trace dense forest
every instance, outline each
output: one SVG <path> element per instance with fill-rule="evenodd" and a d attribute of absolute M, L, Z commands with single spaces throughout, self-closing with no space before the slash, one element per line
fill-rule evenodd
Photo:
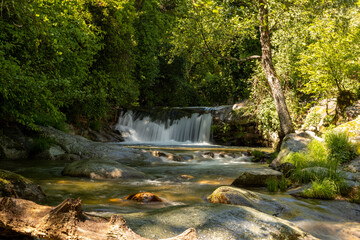
<path fill-rule="evenodd" d="M 20 0 L 1 0 L 0 24 L 0 119 L 7 121 L 13 121 L 35 128 L 36 124 L 55 124 L 66 121 L 78 121 L 82 119 L 98 120 L 104 118 L 108 112 L 119 107 L 187 106 L 232 104 L 239 100 L 250 98 L 257 103 L 255 111 L 262 116 L 271 116 L 275 110 L 270 88 L 266 80 L 264 69 L 259 59 L 262 54 L 261 27 L 266 27 L 271 38 L 271 48 L 276 77 L 280 80 L 290 114 L 295 119 L 314 103 L 323 99 L 337 98 L 338 114 L 360 96 L 360 2 L 355 0 L 325 0 L 320 2 L 311 0 L 258 1 L 214 0 Z M 266 23 L 258 14 L 266 10 Z"/>

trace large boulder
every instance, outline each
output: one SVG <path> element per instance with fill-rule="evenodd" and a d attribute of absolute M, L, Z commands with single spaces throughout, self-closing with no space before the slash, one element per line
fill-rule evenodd
<path fill-rule="evenodd" d="M 280 151 L 278 155 L 272 162 L 269 166 L 275 169 L 276 169 L 284 162 L 283 160 L 291 153 L 303 151 L 307 151 L 307 146 L 310 142 L 311 140 L 315 139 L 320 141 L 324 140 L 316 136 L 314 132 L 308 131 L 303 131 L 305 132 L 296 133 L 292 133 L 285 136 L 281 145 Z"/>
<path fill-rule="evenodd" d="M 166 238 L 180 233 L 190 227 L 194 227 L 200 240 L 220 239 L 225 240 L 252 239 L 304 239 L 307 234 L 288 221 L 261 212 L 255 209 L 245 206 L 236 206 L 220 204 L 208 204 L 197 204 L 189 206 L 183 206 L 169 207 L 151 212 L 126 214 L 121 215 L 127 220 L 129 227 L 142 236 L 154 239 L 159 238 Z"/>
<path fill-rule="evenodd" d="M 279 201 L 275 200 L 270 196 L 263 194 L 239 188 L 228 186 L 223 186 L 216 189 L 212 194 L 208 196 L 207 200 L 212 203 L 217 203 L 237 205 L 248 206 L 265 213 L 278 216 L 285 211 L 289 211 L 291 210 L 284 205 L 279 203 Z"/>
<path fill-rule="evenodd" d="M 77 177 L 87 177 L 93 179 L 118 179 L 141 178 L 145 178 L 145 174 L 133 168 L 126 166 L 115 161 L 110 159 L 102 159 L 95 158 L 89 159 L 79 160 L 71 163 L 64 168 L 62 172 L 63 175 Z"/>
<path fill-rule="evenodd" d="M 280 180 L 282 176 L 282 173 L 278 171 L 270 169 L 271 168 L 248 168 L 250 169 L 245 169 L 240 173 L 239 177 L 235 179 L 231 185 L 238 187 L 264 187 L 267 185 L 267 181 L 272 178 L 275 178 Z"/>
<path fill-rule="evenodd" d="M 151 155 L 141 151 L 141 150 L 126 148 L 114 143 L 110 143 L 94 142 L 87 139 L 83 137 L 66 133 L 51 127 L 45 127 L 39 126 L 43 136 L 53 139 L 56 145 L 60 146 L 66 153 L 68 153 L 80 156 L 82 159 L 89 158 L 95 158 L 112 159 L 124 163 L 134 163 L 138 160 L 144 161 Z"/>
<path fill-rule="evenodd" d="M 7 197 L 20 198 L 35 201 L 40 201 L 44 199 L 45 195 L 41 189 L 40 186 L 35 184 L 30 180 L 18 174 L 8 171 L 0 169 L 0 197 Z"/>

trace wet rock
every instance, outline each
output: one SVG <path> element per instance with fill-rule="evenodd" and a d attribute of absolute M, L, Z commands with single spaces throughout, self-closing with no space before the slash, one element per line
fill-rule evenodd
<path fill-rule="evenodd" d="M 173 154 L 169 154 L 167 158 L 173 161 L 181 162 L 185 161 L 184 158 L 181 157 L 181 156 Z"/>
<path fill-rule="evenodd" d="M 80 160 L 80 156 L 74 154 L 70 154 L 66 153 L 64 154 L 58 155 L 56 156 L 56 160 L 66 162 L 73 162 L 79 160 Z"/>
<path fill-rule="evenodd" d="M 137 213 L 122 215 L 127 220 L 128 224 L 136 233 L 148 238 L 167 238 L 182 232 L 190 226 L 194 227 L 200 240 L 210 240 L 221 239 L 225 240 L 246 239 L 304 239 L 307 234 L 298 228 L 292 223 L 283 219 L 266 214 L 252 208 L 244 206 L 237 206 L 221 204 L 196 204 L 189 206 L 178 206 L 166 208 L 145 213 Z"/>
<path fill-rule="evenodd" d="M 214 158 L 215 156 L 213 152 L 203 152 L 202 155 L 203 157 L 208 158 Z"/>
<path fill-rule="evenodd" d="M 282 176 L 281 172 L 270 169 L 260 168 L 253 168 L 251 169 L 244 169 L 242 173 L 240 173 L 239 177 L 235 179 L 231 185 L 233 186 L 240 187 L 262 187 L 266 186 L 266 182 L 271 178 L 276 178 L 280 180 Z"/>
<path fill-rule="evenodd" d="M 151 152 L 154 157 L 168 157 L 168 154 L 160 151 L 153 151 Z"/>
<path fill-rule="evenodd" d="M 286 162 L 284 163 L 282 163 L 279 167 L 279 171 L 283 173 L 284 177 L 288 178 L 295 170 L 296 168 L 292 163 Z"/>
<path fill-rule="evenodd" d="M 187 180 L 193 179 L 194 177 L 195 176 L 187 175 L 180 175 L 180 177 L 179 175 L 180 179 Z"/>
<path fill-rule="evenodd" d="M 93 158 L 95 159 L 88 159 L 80 160 L 73 162 L 66 166 L 62 172 L 63 175 L 77 177 L 87 177 L 93 179 L 118 179 L 139 178 L 145 178 L 145 174 L 133 168 L 126 166 L 115 161 L 110 159 L 107 160 L 103 159 L 99 159 Z"/>
<path fill-rule="evenodd" d="M 207 200 L 212 203 L 219 203 L 237 205 L 247 206 L 268 214 L 279 216 L 285 211 L 289 212 L 291 210 L 284 205 L 279 203 L 279 201 L 275 200 L 271 197 L 260 193 L 256 193 L 251 191 L 239 188 L 228 186 L 222 186 L 217 189 L 209 196 L 208 196 Z"/>
<path fill-rule="evenodd" d="M 46 197 L 41 188 L 30 180 L 22 176 L 12 172 L 0 169 L 0 197 L 7 197 L 20 198 L 35 201 L 41 201 Z"/>
<path fill-rule="evenodd" d="M 21 144 L 17 142 L 15 142 L 12 138 L 8 138 L 10 137 L 3 135 L 0 131 L 0 158 L 11 159 L 23 159 L 28 157 L 28 153 L 24 146 Z"/>
<path fill-rule="evenodd" d="M 228 157 L 232 158 L 236 158 L 236 154 L 234 153 L 226 153 L 225 156 Z"/>
<path fill-rule="evenodd" d="M 226 152 L 220 152 L 219 155 L 220 158 L 225 158 Z"/>
<path fill-rule="evenodd" d="M 163 200 L 161 198 L 154 194 L 149 192 L 140 192 L 142 193 L 131 194 L 124 198 L 124 200 L 131 200 L 139 202 L 147 203 L 154 202 L 163 202 Z"/>
<path fill-rule="evenodd" d="M 307 146 L 310 142 L 311 140 L 316 139 L 320 141 L 324 141 L 322 139 L 316 136 L 314 132 L 308 131 L 304 131 L 306 132 L 294 133 L 288 134 L 283 140 L 278 156 L 274 159 L 270 165 L 270 167 L 276 169 L 282 164 L 284 159 L 291 153 L 303 151 L 307 151 Z"/>

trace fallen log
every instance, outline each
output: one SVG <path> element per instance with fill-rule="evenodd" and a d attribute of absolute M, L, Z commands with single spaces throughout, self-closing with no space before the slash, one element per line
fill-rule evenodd
<path fill-rule="evenodd" d="M 89 214 L 82 211 L 81 203 L 81 199 L 66 199 L 56 207 L 39 205 L 31 201 L 5 197 L 0 199 L 0 237 L 7 237 L 12 239 L 19 238 L 33 237 L 42 239 L 73 240 L 124 240 L 150 240 L 140 236 L 131 230 L 127 225 L 125 219 L 118 215 L 113 215 L 110 219 Z M 179 235 L 166 240 L 197 240 L 198 238 L 194 228 L 190 228 Z"/>

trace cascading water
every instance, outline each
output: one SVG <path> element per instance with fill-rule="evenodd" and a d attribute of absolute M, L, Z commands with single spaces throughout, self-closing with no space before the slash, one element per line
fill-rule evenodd
<path fill-rule="evenodd" d="M 210 139 L 211 126 L 212 122 L 212 115 L 209 113 L 202 114 L 194 113 L 189 117 L 185 116 L 175 120 L 168 119 L 164 121 L 158 120 L 153 120 L 148 116 L 139 115 L 139 116 L 132 111 L 122 112 L 115 128 L 123 133 L 124 138 L 126 142 L 156 142 L 160 143 L 179 142 L 204 143 L 208 143 Z"/>

